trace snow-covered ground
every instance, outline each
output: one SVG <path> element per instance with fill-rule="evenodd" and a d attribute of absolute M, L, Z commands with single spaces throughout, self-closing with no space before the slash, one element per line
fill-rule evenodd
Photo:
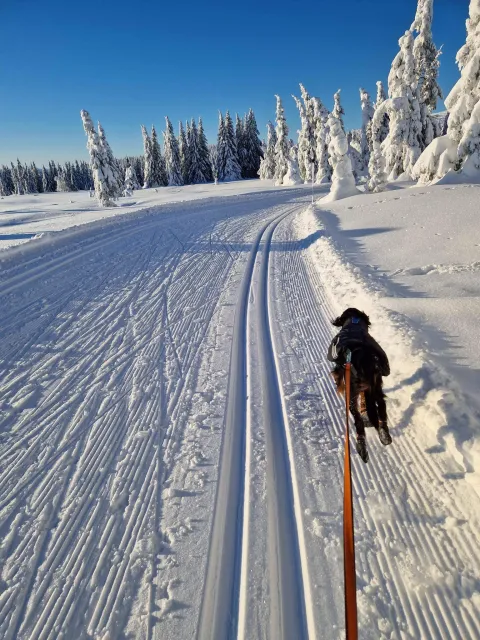
<path fill-rule="evenodd" d="M 0 284 L 1 378 L 0 433 L 0 637 L 9 639 L 132 638 L 227 640 L 343 638 L 344 634 L 342 546 L 343 407 L 332 386 L 325 354 L 333 332 L 328 320 L 344 307 L 356 303 L 372 315 L 374 333 L 391 356 L 393 372 L 387 386 L 394 444 L 386 449 L 369 432 L 370 463 L 353 457 L 360 638 L 372 640 L 433 638 L 472 640 L 480 637 L 480 498 L 476 490 L 474 444 L 453 439 L 478 430 L 476 406 L 453 364 L 433 340 L 438 327 L 420 314 L 426 296 L 411 296 L 411 310 L 394 306 L 409 303 L 407 292 L 427 292 L 408 280 L 433 278 L 428 293 L 446 297 L 442 279 L 446 265 L 475 263 L 469 248 L 456 260 L 461 244 L 480 242 L 473 207 L 478 190 L 403 190 L 375 196 L 357 196 L 322 209 L 309 207 L 310 188 L 273 189 L 270 183 L 253 182 L 142 192 L 143 203 L 111 211 L 89 210 L 88 194 L 66 194 L 66 199 L 87 198 L 59 211 L 50 196 L 2 200 L 1 225 L 13 220 L 17 234 L 60 232 L 2 252 Z M 424 259 L 425 249 L 450 228 L 447 249 Z M 460 287 L 469 271 L 454 269 L 450 286 Z M 466 285 L 462 299 L 472 301 L 476 275 Z M 466 377 L 480 360 L 471 353 Z M 450 207 L 462 224 L 448 223 Z M 409 269 L 433 271 L 430 275 L 414 275 Z M 460 238 L 467 215 L 471 229 Z"/>
<path fill-rule="evenodd" d="M 75 233 L 75 227 L 96 221 L 128 214 L 151 208 L 200 199 L 229 196 L 238 197 L 245 194 L 276 189 L 270 181 L 246 180 L 237 182 L 160 188 L 134 191 L 133 196 L 119 199 L 116 207 L 103 208 L 98 205 L 96 199 L 89 197 L 89 191 L 49 193 L 31 195 L 1 197 L 0 202 L 0 250 L 41 238 L 48 241 L 55 232 L 70 229 Z"/>

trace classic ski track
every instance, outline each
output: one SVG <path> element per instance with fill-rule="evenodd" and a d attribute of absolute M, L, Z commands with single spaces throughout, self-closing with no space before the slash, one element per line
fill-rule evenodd
<path fill-rule="evenodd" d="M 408 550 L 412 564 L 422 566 L 426 557 L 446 575 L 455 567 L 469 567 L 470 563 L 480 568 L 480 547 L 471 540 L 479 541 L 474 523 L 466 522 L 452 532 L 456 542 L 433 535 L 431 529 L 438 517 L 438 511 L 445 512 L 445 508 L 429 488 L 445 482 L 433 459 L 425 456 L 413 439 L 407 443 L 403 437 L 396 438 L 394 429 L 394 456 L 376 441 L 375 434 L 369 431 L 371 462 L 367 465 L 362 464 L 354 454 L 354 484 L 356 519 L 363 522 L 371 534 L 376 531 L 376 540 L 381 553 L 364 556 L 359 549 L 357 574 L 381 576 L 384 582 L 381 592 L 390 595 L 384 603 L 392 608 L 390 622 L 399 638 L 402 634 L 398 610 L 403 611 L 412 637 L 473 640 L 480 636 L 480 611 L 474 611 L 474 615 L 465 607 L 461 610 L 451 607 L 452 588 L 445 582 L 438 590 L 433 583 L 415 597 L 411 589 L 407 587 L 401 567 L 392 555 L 387 541 L 398 539 Z M 290 249 L 285 251 L 282 258 L 287 266 L 282 269 L 282 277 L 286 280 L 293 274 L 298 297 L 284 297 L 294 324 L 298 317 L 309 320 L 308 325 L 298 323 L 296 327 L 303 343 L 308 345 L 301 357 L 307 362 L 326 404 L 332 436 L 341 439 L 344 433 L 343 404 L 334 391 L 329 379 L 329 368 L 324 358 L 332 335 L 327 319 L 335 316 L 330 301 L 324 292 L 320 275 L 305 252 L 294 250 L 298 240 L 290 230 Z M 431 524 L 425 519 L 419 523 L 392 498 L 388 488 L 397 488 L 400 477 L 412 503 L 417 505 L 431 520 Z M 392 509 L 394 517 L 386 522 L 375 522 L 364 499 L 373 488 Z M 288 219 L 285 224 L 292 225 L 292 220 Z"/>
<path fill-rule="evenodd" d="M 243 536 L 248 534 L 248 501 L 249 491 L 246 485 L 249 477 L 248 462 L 249 456 L 246 441 L 249 411 L 247 390 L 251 373 L 247 368 L 251 360 L 248 322 L 251 289 L 255 270 L 260 269 L 260 285 L 256 303 L 257 307 L 256 326 L 260 348 L 260 369 L 269 371 L 261 380 L 264 399 L 264 420 L 267 437 L 269 532 L 269 563 L 271 598 L 270 636 L 283 640 L 306 637 L 307 629 L 313 635 L 310 601 L 305 602 L 305 594 L 309 594 L 308 573 L 302 559 L 306 557 L 299 548 L 299 538 L 303 543 L 303 526 L 298 522 L 299 513 L 295 503 L 296 489 L 292 486 L 295 476 L 288 448 L 288 426 L 284 409 L 270 324 L 268 294 L 269 252 L 272 237 L 278 223 L 300 209 L 298 205 L 268 223 L 259 232 L 253 244 L 241 284 L 235 315 L 225 423 L 216 501 L 201 611 L 197 634 L 199 640 L 223 640 L 240 637 L 246 628 L 246 608 L 248 545 Z M 256 258 L 262 259 L 259 267 Z"/>
<path fill-rule="evenodd" d="M 245 246 L 245 231 L 286 207 L 277 203 L 272 209 L 259 207 L 246 219 L 241 215 L 243 206 L 239 201 L 226 213 L 215 212 L 213 226 L 228 229 L 229 239 L 240 238 L 241 245 L 223 243 L 213 251 L 205 251 L 205 232 L 191 231 L 186 220 L 177 232 L 181 239 L 173 246 L 167 235 L 155 236 L 156 230 L 165 228 L 165 221 L 148 218 L 143 225 L 103 234 L 91 252 L 109 247 L 100 259 L 105 261 L 128 242 L 130 251 L 98 277 L 93 273 L 83 280 L 73 297 L 74 265 L 86 253 L 57 257 L 52 273 L 69 263 L 70 280 L 48 300 L 56 305 L 42 318 L 41 304 L 34 301 L 20 307 L 39 319 L 29 342 L 5 353 L 10 362 L 18 358 L 21 367 L 8 372 L 6 397 L 17 403 L 18 391 L 31 381 L 41 390 L 47 380 L 46 392 L 36 409 L 6 416 L 16 426 L 0 440 L 1 471 L 0 526 L 6 527 L 8 543 L 1 548 L 7 587 L 0 598 L 0 636 L 7 638 L 54 638 L 65 628 L 75 636 L 86 620 L 92 634 L 123 627 L 133 598 L 128 578 L 147 531 L 158 531 L 161 515 L 161 490 L 175 462 L 185 426 L 185 411 L 178 402 L 185 388 L 195 384 L 204 339 L 219 298 L 208 291 L 221 292 L 231 268 Z M 59 337 L 54 355 L 35 356 L 30 349 L 39 340 L 48 340 L 52 320 Z M 150 558 L 149 609 L 146 633 L 151 635 L 151 622 L 156 595 L 153 580 L 156 570 L 155 554 L 148 550 L 146 558 Z M 64 368 L 62 384 L 47 385 L 60 363 Z M 9 331 L 22 326 L 23 317 L 9 313 Z M 33 278 L 26 278 L 26 292 L 36 278 L 40 260 L 33 260 Z M 156 426 L 136 436 L 141 415 L 141 424 Z M 25 528 L 20 543 L 13 543 L 17 528 Z M 147 402 L 135 389 L 150 389 Z M 29 489 L 28 516 L 22 509 Z M 18 304 L 24 300 L 23 289 L 18 289 Z M 35 377 L 28 375 L 35 361 Z M 45 287 L 35 297 L 41 301 Z M 71 352 L 68 363 L 61 358 Z M 120 553 L 120 562 L 111 562 Z"/>

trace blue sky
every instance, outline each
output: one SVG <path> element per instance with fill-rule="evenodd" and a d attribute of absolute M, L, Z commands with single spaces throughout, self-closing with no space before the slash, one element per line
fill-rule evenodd
<path fill-rule="evenodd" d="M 417 0 L 293 0 L 288 3 L 246 0 L 238 4 L 210 0 L 206 3 L 186 1 L 180 3 L 140 0 L 107 0 L 72 2 L 61 0 L 0 0 L 0 52 L 3 63 L 0 72 L 0 164 L 19 157 L 23 162 L 88 158 L 79 113 L 83 107 L 104 126 L 116 156 L 142 153 L 141 123 L 163 130 L 165 114 L 177 125 L 178 120 L 202 116 L 209 141 L 215 142 L 218 109 L 242 113 L 253 107 L 263 137 L 267 120 L 275 118 L 275 92 L 283 98 L 292 138 L 299 124 L 291 93 L 299 93 L 298 82 L 303 82 L 310 93 L 319 96 L 330 109 L 334 92 L 341 87 L 347 128 L 358 127 L 361 121 L 358 88 L 362 85 L 374 95 L 376 79 L 386 80 L 391 61 L 398 51 L 398 39 L 413 21 Z M 469 0 L 435 0 L 433 34 L 437 46 L 443 45 L 440 82 L 446 95 L 460 75 L 455 64 L 456 51 L 464 43 Z"/>

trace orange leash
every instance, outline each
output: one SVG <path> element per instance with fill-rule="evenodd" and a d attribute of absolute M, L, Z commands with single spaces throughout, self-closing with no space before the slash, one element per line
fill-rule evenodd
<path fill-rule="evenodd" d="M 344 517 L 343 524 L 344 546 L 344 570 L 345 592 L 345 606 L 346 640 L 358 640 L 358 634 L 355 556 L 352 486 L 351 467 L 349 417 L 351 370 L 350 358 L 348 358 L 345 368 L 346 427 L 345 455 L 344 464 Z"/>

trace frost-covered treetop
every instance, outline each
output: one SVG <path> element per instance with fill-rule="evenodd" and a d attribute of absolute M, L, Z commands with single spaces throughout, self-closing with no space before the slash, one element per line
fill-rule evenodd
<path fill-rule="evenodd" d="M 474 55 L 480 48 L 480 0 L 470 0 L 469 17 L 466 22 L 467 32 L 467 37 L 466 42 L 458 52 L 456 58 L 457 63 L 461 71 L 467 64 L 468 64 Z"/>
<path fill-rule="evenodd" d="M 431 26 L 433 18 L 433 0 L 418 0 L 417 10 L 414 21 L 411 27 L 411 31 L 416 31 L 422 33 L 426 33 L 431 32 Z"/>
<path fill-rule="evenodd" d="M 415 64 L 413 50 L 414 39 L 411 32 L 407 31 L 399 40 L 400 51 L 393 61 L 388 78 L 388 90 L 390 98 L 397 98 L 406 96 L 410 91 L 414 91 L 416 86 L 416 81 Z"/>

